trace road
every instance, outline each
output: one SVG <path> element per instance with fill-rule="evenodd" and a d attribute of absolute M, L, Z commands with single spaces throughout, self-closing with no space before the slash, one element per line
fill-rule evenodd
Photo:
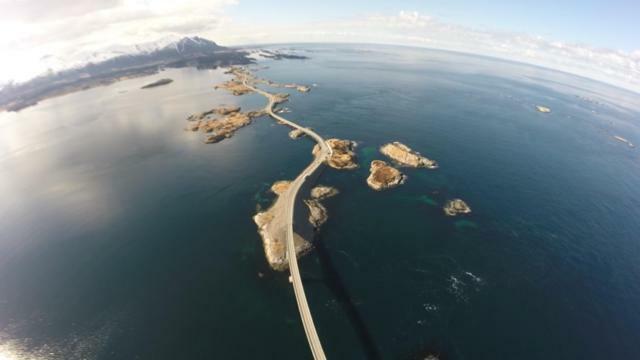
<path fill-rule="evenodd" d="M 300 315 L 313 357 L 317 360 L 324 360 L 326 359 L 307 301 L 298 266 L 294 243 L 293 221 L 295 208 L 295 201 L 300 189 L 309 176 L 313 174 L 323 163 L 326 159 L 332 155 L 332 149 L 328 146 L 323 138 L 311 129 L 299 125 L 280 116 L 273 111 L 277 100 L 276 96 L 251 85 L 248 82 L 246 74 L 242 80 L 243 84 L 254 91 L 266 97 L 268 100 L 265 110 L 269 116 L 291 127 L 302 131 L 319 145 L 320 151 L 315 155 L 314 159 L 297 177 L 290 185 L 287 191 L 279 196 L 286 201 L 286 205 L 283 219 L 286 223 L 287 231 L 286 236 L 287 254 L 293 287 Z"/>

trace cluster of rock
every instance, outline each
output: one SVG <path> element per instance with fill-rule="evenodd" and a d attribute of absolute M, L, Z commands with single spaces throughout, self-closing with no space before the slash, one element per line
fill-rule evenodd
<path fill-rule="evenodd" d="M 384 161 L 378 160 L 372 160 L 370 167 L 370 174 L 367 179 L 367 183 L 373 190 L 383 190 L 397 186 L 403 183 L 406 177 L 397 169 L 391 166 Z"/>
<path fill-rule="evenodd" d="M 197 114 L 193 114 L 187 117 L 187 121 L 193 121 L 208 120 L 212 119 L 213 115 L 227 115 L 239 112 L 242 108 L 235 106 L 219 106 L 221 107 L 214 108 Z"/>
<path fill-rule="evenodd" d="M 455 199 L 448 201 L 445 205 L 443 209 L 446 215 L 451 216 L 455 216 L 459 214 L 467 214 L 471 212 L 470 207 L 463 200 L 459 199 Z"/>
<path fill-rule="evenodd" d="M 253 91 L 249 88 L 244 85 L 240 80 L 236 79 L 231 79 L 219 85 L 214 86 L 214 89 L 225 89 L 229 91 L 234 95 L 239 96 L 244 95 Z"/>
<path fill-rule="evenodd" d="M 271 191 L 278 196 L 275 202 L 268 210 L 257 213 L 253 218 L 258 228 L 258 232 L 262 239 L 264 251 L 267 261 L 272 269 L 279 271 L 283 271 L 288 269 L 288 264 L 286 240 L 286 220 L 277 217 L 283 215 L 282 207 L 287 205 L 279 198 L 289 189 L 291 182 L 286 180 L 275 182 L 271 187 Z M 294 245 L 297 257 L 302 256 L 310 251 L 312 247 L 311 243 L 294 232 Z"/>
<path fill-rule="evenodd" d="M 284 214 L 283 207 L 287 206 L 280 198 L 289 188 L 292 182 L 285 180 L 274 182 L 270 189 L 278 197 L 272 206 L 267 210 L 256 214 L 253 219 L 258 227 L 258 232 L 262 239 L 266 258 L 271 268 L 278 271 L 283 271 L 288 269 L 288 264 L 286 240 L 287 229 L 286 226 L 286 219 L 281 218 Z M 328 213 L 321 201 L 337 194 L 338 190 L 332 187 L 319 185 L 313 188 L 310 194 L 310 199 L 303 200 L 309 209 L 309 222 L 316 230 L 327 221 Z M 312 248 L 312 244 L 296 233 L 294 233 L 294 245 L 297 257 L 303 256 Z"/>
<path fill-rule="evenodd" d="M 414 168 L 422 167 L 432 169 L 438 168 L 438 165 L 436 161 L 427 158 L 421 155 L 407 146 L 399 142 L 393 142 L 384 145 L 380 148 L 380 152 L 388 157 L 405 166 L 416 167 Z"/>
<path fill-rule="evenodd" d="M 354 151 L 356 144 L 354 141 L 348 140 L 344 140 L 332 138 L 325 141 L 332 150 L 332 155 L 328 158 L 326 163 L 331 167 L 337 169 L 352 169 L 357 168 L 356 155 Z M 315 155 L 320 151 L 320 147 L 316 144 L 311 152 Z"/>
<path fill-rule="evenodd" d="M 309 209 L 309 217 L 308 219 L 310 223 L 316 230 L 328 220 L 328 211 L 320 201 L 338 194 L 338 190 L 332 187 L 320 185 L 313 188 L 310 193 L 311 199 L 303 200 Z"/>
<path fill-rule="evenodd" d="M 220 107 L 197 114 L 192 115 L 186 120 L 190 120 L 185 130 L 192 131 L 201 131 L 208 134 L 205 138 L 204 143 L 216 143 L 222 140 L 230 137 L 240 128 L 249 125 L 253 119 L 265 115 L 264 111 L 240 112 L 240 107 Z M 214 114 L 224 116 L 219 118 L 214 118 Z"/>

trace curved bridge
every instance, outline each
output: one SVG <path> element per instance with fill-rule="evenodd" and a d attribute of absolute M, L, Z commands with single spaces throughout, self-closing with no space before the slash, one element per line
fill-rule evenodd
<path fill-rule="evenodd" d="M 321 149 L 315 156 L 314 160 L 304 169 L 290 185 L 287 191 L 280 195 L 286 201 L 285 218 L 287 230 L 286 236 L 287 254 L 292 283 L 300 315 L 313 357 L 317 360 L 324 360 L 326 359 L 306 298 L 298 266 L 294 243 L 293 220 L 295 204 L 295 200 L 300 189 L 309 176 L 315 172 L 332 153 L 331 149 L 322 137 L 312 130 L 301 126 L 280 116 L 273 111 L 273 109 L 277 103 L 277 97 L 274 95 L 250 85 L 246 75 L 243 75 L 243 84 L 248 88 L 266 97 L 269 101 L 265 108 L 265 110 L 269 116 L 293 128 L 300 130 L 310 137 L 314 139 Z"/>

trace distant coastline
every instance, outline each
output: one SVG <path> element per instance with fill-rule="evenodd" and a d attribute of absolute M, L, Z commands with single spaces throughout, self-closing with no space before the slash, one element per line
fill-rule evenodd
<path fill-rule="evenodd" d="M 254 53 L 258 56 L 275 60 L 288 59 L 304 59 L 308 57 L 274 50 L 247 50 L 236 48 L 230 48 L 221 46 L 212 41 L 198 37 L 186 37 L 176 42 L 150 52 L 122 55 L 97 63 L 89 63 L 84 66 L 40 76 L 26 82 L 17 84 L 10 84 L 0 89 L 0 111 L 19 111 L 25 108 L 35 105 L 42 100 L 96 87 L 107 85 L 124 80 L 156 74 L 165 68 L 175 68 L 194 67 L 198 69 L 213 69 L 235 65 L 246 65 L 255 63 Z"/>

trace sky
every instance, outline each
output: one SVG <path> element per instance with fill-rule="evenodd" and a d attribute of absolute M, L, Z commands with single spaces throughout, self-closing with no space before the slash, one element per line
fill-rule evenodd
<path fill-rule="evenodd" d="M 386 1 L 374 0 L 273 1 L 247 0 L 97 0 L 87 1 L 65 0 L 0 0 L 0 84 L 10 81 L 24 81 L 37 75 L 136 50 L 136 43 L 147 49 L 186 36 L 200 35 L 224 45 L 303 42 L 348 42 L 394 44 L 460 51 L 535 64 L 581 75 L 640 92 L 640 0 L 539 0 L 535 1 L 405 0 Z"/>

